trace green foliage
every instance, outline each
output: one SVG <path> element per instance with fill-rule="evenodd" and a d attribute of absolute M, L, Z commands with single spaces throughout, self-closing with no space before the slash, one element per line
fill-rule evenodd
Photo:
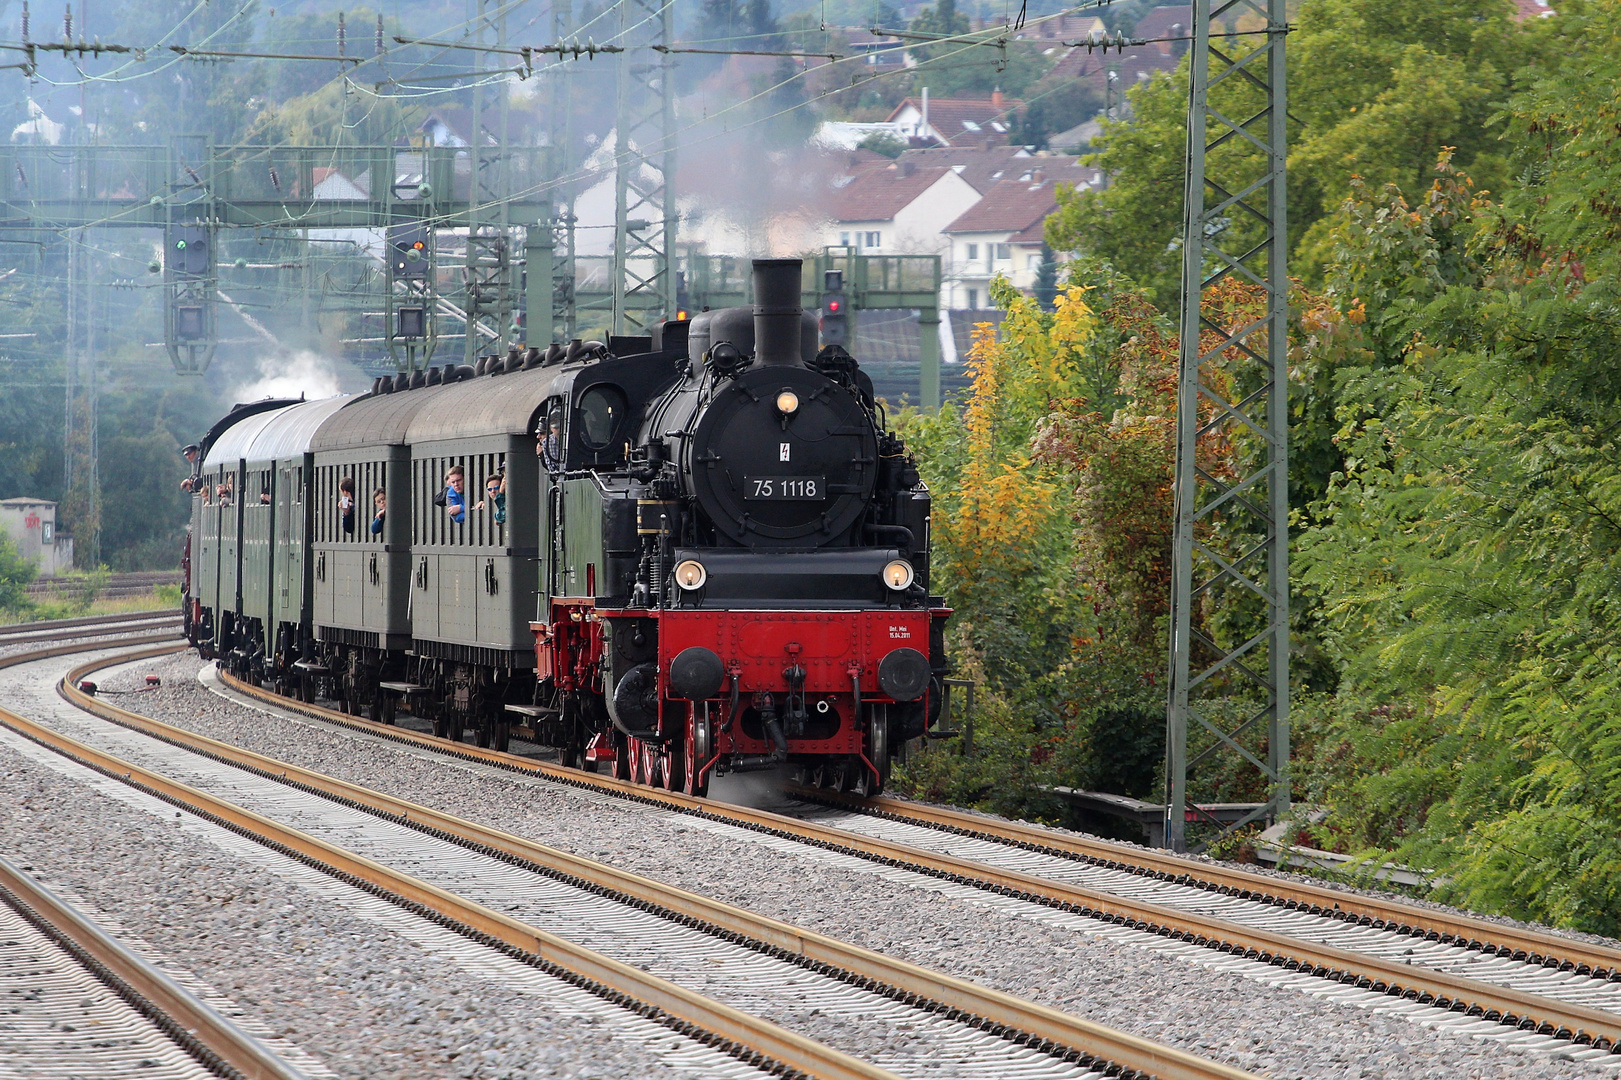
<path fill-rule="evenodd" d="M 1056 81 L 1056 75 L 1037 85 L 1026 107 L 1015 119 L 1010 142 L 1047 149 L 1049 138 L 1084 123 L 1103 108 L 1102 96 L 1090 85 L 1074 78 Z"/>
<path fill-rule="evenodd" d="M 1334 375 L 1343 470 L 1333 477 L 1299 541 L 1299 576 L 1320 604 L 1324 640 L 1341 673 L 1336 694 L 1305 699 L 1300 715 L 1314 746 L 1303 764 L 1302 783 L 1337 811 L 1320 832 L 1324 842 L 1384 852 L 1444 875 L 1438 894 L 1476 907 L 1614 935 L 1621 927 L 1621 619 L 1613 583 L 1621 569 L 1621 391 L 1612 360 L 1621 346 L 1616 216 L 1609 201 L 1621 178 L 1614 100 L 1585 90 L 1621 79 L 1621 15 L 1613 7 L 1570 7 L 1557 16 L 1564 44 L 1512 100 L 1503 119 L 1519 179 L 1495 202 L 1478 195 L 1447 159 L 1426 197 L 1409 202 L 1393 187 L 1358 186 L 1334 222 L 1328 279 L 1335 320 L 1325 318 L 1312 348 Z"/>
<path fill-rule="evenodd" d="M 1507 91 L 1531 76 L 1535 58 L 1555 51 L 1548 28 L 1515 24 L 1508 0 L 1430 0 L 1413 4 L 1389 4 L 1374 0 L 1306 0 L 1289 40 L 1289 111 L 1303 125 L 1290 129 L 1289 208 L 1292 269 L 1310 283 L 1319 280 L 1327 254 L 1329 215 L 1344 197 L 1353 175 L 1378 188 L 1388 181 L 1421 188 L 1439 151 L 1453 146 L 1455 162 L 1494 188 L 1506 179 L 1507 168 L 1489 119 Z M 1175 74 L 1152 79 L 1129 90 L 1129 118 L 1105 123 L 1088 161 L 1112 176 L 1105 190 L 1060 194 L 1060 211 L 1048 221 L 1047 240 L 1056 250 L 1086 252 L 1128 269 L 1163 308 L 1173 306 L 1179 284 L 1188 70 L 1185 61 Z M 1232 78 L 1213 91 L 1212 101 L 1228 116 L 1249 116 L 1261 100 L 1256 89 Z M 1238 140 L 1230 140 L 1224 152 L 1247 152 Z"/>
<path fill-rule="evenodd" d="M 1069 184 L 1058 185 L 1059 209 L 1046 222 L 1046 241 L 1054 250 L 1083 253 L 1115 266 L 1125 268 L 1163 310 L 1175 310 L 1181 263 L 1180 246 L 1173 243 L 1181 231 L 1187 96 L 1185 60 L 1173 75 L 1155 77 L 1129 91 L 1130 120 L 1101 119 L 1102 134 L 1092 142 L 1096 152 L 1082 159 L 1112 176 L 1109 186 L 1102 191 L 1075 192 Z"/>
<path fill-rule="evenodd" d="M 907 148 L 906 143 L 896 137 L 884 132 L 876 132 L 869 135 L 858 144 L 858 148 L 871 151 L 892 159 L 898 158 Z"/>
<path fill-rule="evenodd" d="M 9 533 L 0 532 L 0 612 L 24 610 L 29 606 L 26 588 L 37 576 L 37 569 L 33 561 L 22 557 Z"/>

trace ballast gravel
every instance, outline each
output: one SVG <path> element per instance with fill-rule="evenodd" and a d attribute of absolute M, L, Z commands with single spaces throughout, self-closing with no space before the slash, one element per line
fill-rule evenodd
<path fill-rule="evenodd" d="M 1521 1052 L 1485 1039 L 1427 1028 L 1400 1016 L 1314 996 L 1050 924 L 1040 913 L 946 894 L 930 882 L 898 880 L 891 871 L 685 816 L 341 731 L 224 699 L 197 681 L 201 664 L 194 655 L 182 654 L 102 673 L 98 681 L 116 703 L 199 733 L 383 791 L 712 897 L 1279 1080 L 1460 1080 L 1616 1077 L 1616 1070 L 1563 1055 Z M 145 674 L 160 675 L 160 689 L 140 690 Z"/>
<path fill-rule="evenodd" d="M 345 1080 L 538 1080 L 542 1078 L 593 1080 L 692 1078 L 706 1072 L 672 1067 L 644 1047 L 617 1037 L 613 1023 L 597 1018 L 549 1013 L 545 1002 L 494 979 L 482 979 L 262 867 L 241 863 L 191 830 L 208 828 L 177 813 L 159 818 L 75 780 L 7 732 L 0 736 L 0 850 L 71 901 L 81 902 L 137 936 L 171 966 L 235 1003 L 258 1024 Z M 30 711 L 9 692 L 5 704 L 27 715 Z M 664 1028 L 661 1043 L 685 1042 Z"/>

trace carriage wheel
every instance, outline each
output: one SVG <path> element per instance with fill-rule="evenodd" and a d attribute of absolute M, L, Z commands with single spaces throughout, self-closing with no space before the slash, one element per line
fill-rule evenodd
<path fill-rule="evenodd" d="M 507 752 L 510 744 L 511 726 L 507 720 L 503 719 L 495 721 L 492 743 L 495 750 L 502 752 Z"/>

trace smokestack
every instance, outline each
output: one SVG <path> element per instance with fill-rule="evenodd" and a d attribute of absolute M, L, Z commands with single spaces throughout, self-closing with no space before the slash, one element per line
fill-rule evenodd
<path fill-rule="evenodd" d="M 801 365 L 801 303 L 802 259 L 755 259 L 753 265 L 755 306 L 754 311 L 755 363 L 760 366 L 797 366 Z"/>
<path fill-rule="evenodd" d="M 995 87 L 992 92 L 991 101 L 992 106 L 999 109 L 1004 107 L 1005 99 L 1002 91 L 1000 87 Z"/>

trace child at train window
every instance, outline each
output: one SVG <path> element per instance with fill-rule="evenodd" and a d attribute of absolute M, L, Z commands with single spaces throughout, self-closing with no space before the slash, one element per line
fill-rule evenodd
<path fill-rule="evenodd" d="M 345 477 L 340 481 L 338 503 L 341 525 L 344 532 L 349 533 L 354 533 L 354 509 L 355 501 L 354 494 L 355 490 L 353 478 Z"/>
<path fill-rule="evenodd" d="M 489 502 L 492 512 L 493 521 L 497 524 L 504 524 L 506 517 L 505 472 L 500 471 L 488 480 L 485 487 L 486 497 L 475 504 L 474 510 L 482 510 Z"/>
<path fill-rule="evenodd" d="M 465 523 L 466 505 L 463 490 L 465 473 L 461 466 L 452 466 L 446 475 L 445 507 L 452 523 L 459 525 Z"/>
<path fill-rule="evenodd" d="M 384 488 L 380 487 L 375 490 L 373 497 L 374 507 L 374 516 L 370 525 L 370 532 L 374 535 L 380 535 L 383 529 L 386 512 L 386 492 Z"/>

